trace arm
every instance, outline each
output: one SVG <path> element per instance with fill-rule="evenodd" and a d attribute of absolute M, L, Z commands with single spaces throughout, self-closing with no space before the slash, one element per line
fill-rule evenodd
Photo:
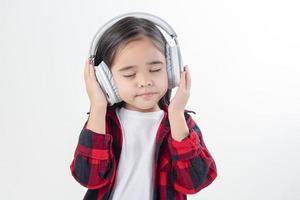
<path fill-rule="evenodd" d="M 169 147 L 172 157 L 172 170 L 170 174 L 172 182 L 174 189 L 184 194 L 194 194 L 210 184 L 216 178 L 217 174 L 216 164 L 215 163 L 204 143 L 200 129 L 189 114 L 185 112 L 186 113 L 174 113 L 169 115 L 169 119 L 171 128 L 171 135 L 168 139 L 168 143 Z"/>
<path fill-rule="evenodd" d="M 74 158 L 70 166 L 71 172 L 73 177 L 82 185 L 90 189 L 95 189 L 103 187 L 110 183 L 113 178 L 115 171 L 115 160 L 114 156 L 112 152 L 112 136 L 109 134 L 105 134 L 103 127 L 105 126 L 105 114 L 103 118 L 99 116 L 93 119 L 92 111 L 89 119 L 85 122 L 84 126 L 80 134 L 78 143 L 74 154 Z M 104 132 L 96 132 L 93 130 L 100 130 L 101 128 Z M 100 123 L 99 119 L 104 120 Z M 90 125 L 90 127 L 87 126 Z"/>
<path fill-rule="evenodd" d="M 91 106 L 91 110 L 87 125 L 86 126 L 87 129 L 91 130 L 96 133 L 103 134 L 105 134 L 105 128 L 106 108 L 104 108 L 100 106 Z"/>

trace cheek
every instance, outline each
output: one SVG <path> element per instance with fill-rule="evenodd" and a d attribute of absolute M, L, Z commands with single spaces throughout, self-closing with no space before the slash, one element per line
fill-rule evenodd
<path fill-rule="evenodd" d="M 123 82 L 119 77 L 113 76 L 113 80 L 115 84 L 115 85 L 119 92 L 123 90 L 123 87 L 121 87 L 125 84 Z"/>
<path fill-rule="evenodd" d="M 124 98 L 125 97 L 129 95 L 131 95 L 132 90 L 133 92 L 133 87 L 131 83 L 130 83 L 124 79 L 120 79 L 116 78 L 114 81 L 116 85 L 116 87 L 120 96 Z"/>
<path fill-rule="evenodd" d="M 128 88 L 128 83 L 127 83 L 124 81 L 120 80 L 116 80 L 116 82 L 115 80 L 116 86 L 119 91 L 123 91 L 127 89 L 125 88 Z"/>
<path fill-rule="evenodd" d="M 164 72 L 158 79 L 156 82 L 158 82 L 156 83 L 160 85 L 158 86 L 165 88 L 163 87 L 168 87 L 168 79 L 167 72 Z"/>

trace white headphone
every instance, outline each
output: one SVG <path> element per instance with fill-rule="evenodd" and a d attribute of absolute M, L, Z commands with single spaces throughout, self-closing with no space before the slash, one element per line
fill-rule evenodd
<path fill-rule="evenodd" d="M 168 88 L 171 89 L 180 85 L 180 75 L 183 70 L 183 65 L 179 47 L 177 39 L 177 35 L 170 25 L 162 19 L 154 15 L 148 13 L 142 12 L 133 12 L 120 15 L 112 19 L 106 23 L 98 30 L 93 39 L 91 45 L 89 55 L 90 60 L 93 66 L 99 41 L 104 32 L 116 22 L 121 19 L 129 16 L 148 19 L 154 23 L 157 27 L 162 29 L 175 41 L 175 45 L 171 46 L 166 38 L 166 59 L 168 79 Z M 103 91 L 107 98 L 108 103 L 111 105 L 121 102 L 122 100 L 118 93 L 118 90 L 112 76 L 111 72 L 108 67 L 103 60 L 98 66 L 94 66 L 96 72 L 96 77 Z M 165 36 L 162 32 L 162 35 L 167 38 Z"/>

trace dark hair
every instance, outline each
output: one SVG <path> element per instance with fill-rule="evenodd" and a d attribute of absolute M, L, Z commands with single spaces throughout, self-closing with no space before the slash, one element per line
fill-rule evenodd
<path fill-rule="evenodd" d="M 153 22 L 147 19 L 129 16 L 121 19 L 115 23 L 105 31 L 99 40 L 97 46 L 95 58 L 94 63 L 95 67 L 99 65 L 101 61 L 104 61 L 110 69 L 113 64 L 113 62 L 119 47 L 130 42 L 134 40 L 139 39 L 139 36 L 145 36 L 151 39 L 160 52 L 166 57 L 166 40 L 160 31 Z M 168 89 L 165 95 L 160 99 L 158 104 L 161 109 L 165 106 L 170 104 L 170 99 L 172 90 Z M 120 107 L 124 105 L 124 101 L 117 103 L 116 106 Z"/>

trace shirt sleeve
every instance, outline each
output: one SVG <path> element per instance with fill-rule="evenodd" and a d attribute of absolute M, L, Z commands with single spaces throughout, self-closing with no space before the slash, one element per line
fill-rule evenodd
<path fill-rule="evenodd" d="M 75 150 L 74 157 L 71 163 L 70 168 L 72 175 L 75 179 L 78 182 L 85 187 L 92 189 L 97 189 L 105 186 L 109 184 L 113 178 L 115 171 L 115 159 L 112 152 L 112 136 L 109 134 L 103 134 L 94 132 L 91 130 L 86 128 L 87 122 L 86 121 L 82 130 L 79 137 L 78 143 Z"/>
<path fill-rule="evenodd" d="M 184 194 L 194 194 L 198 192 L 205 187 L 212 183 L 217 176 L 217 170 L 215 162 L 213 158 L 209 152 L 203 140 L 202 134 L 198 126 L 189 114 L 185 111 L 185 116 L 186 120 L 189 130 L 189 134 L 183 140 L 179 141 L 173 139 L 171 134 L 168 139 L 168 143 L 172 158 L 172 169 L 170 175 L 170 179 L 175 190 L 176 190 Z"/>

